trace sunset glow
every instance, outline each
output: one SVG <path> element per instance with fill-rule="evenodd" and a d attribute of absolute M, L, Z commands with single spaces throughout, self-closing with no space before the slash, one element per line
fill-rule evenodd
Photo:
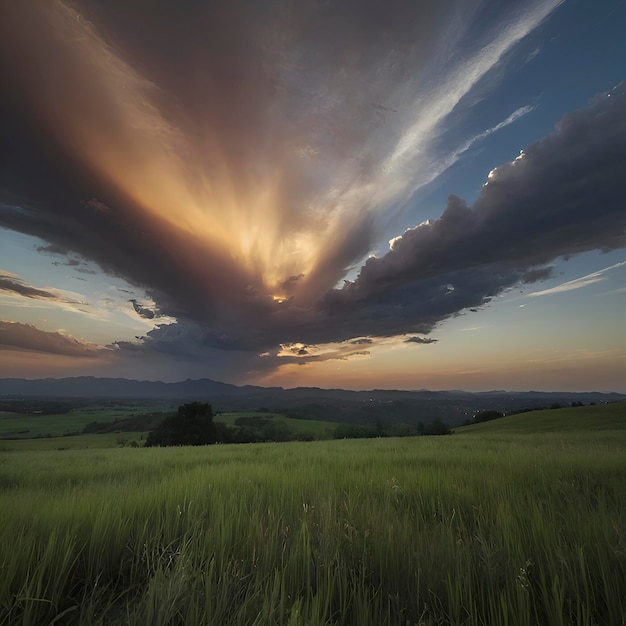
<path fill-rule="evenodd" d="M 58 334 L 97 345 L 96 354 L 80 354 L 99 372 L 131 372 L 146 358 L 148 377 L 210 376 L 284 384 L 473 388 L 537 386 L 543 367 L 552 387 L 585 377 L 556 366 L 568 343 L 587 354 L 605 339 L 583 310 L 566 303 L 567 292 L 598 289 L 597 305 L 612 330 L 612 354 L 601 351 L 579 368 L 611 381 L 626 357 L 623 308 L 625 228 L 624 171 L 626 94 L 620 73 L 625 47 L 610 48 L 605 30 L 626 22 L 624 6 L 605 0 L 593 10 L 562 0 L 520 2 L 515 11 L 498 3 L 430 2 L 362 12 L 357 4 L 303 2 L 297 12 L 277 0 L 258 5 L 173 6 L 147 17 L 138 7 L 94 1 L 38 0 L 3 4 L 0 25 L 6 147 L 0 193 L 0 218 L 5 246 L 0 287 L 5 352 L 29 350 L 4 365 L 5 374 L 33 375 L 37 346 L 63 354 L 57 373 L 73 371 Z M 584 39 L 602 61 L 602 72 L 586 71 L 575 95 L 567 87 L 574 74 L 556 82 L 546 68 L 561 72 L 560 47 L 575 41 L 585 59 Z M 522 350 L 565 316 L 581 335 L 566 335 L 534 365 Z M 455 321 L 469 313 L 480 331 L 462 339 Z M 498 336 L 507 336 L 512 364 L 507 366 Z M 552 310 L 538 303 L 541 293 L 560 301 Z M 514 312 L 520 328 L 503 332 Z M 481 353 L 480 365 L 472 367 L 472 352 Z"/>

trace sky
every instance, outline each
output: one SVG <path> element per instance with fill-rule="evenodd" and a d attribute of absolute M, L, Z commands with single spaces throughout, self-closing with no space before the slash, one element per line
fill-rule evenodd
<path fill-rule="evenodd" d="M 90 375 L 171 381 L 207 377 L 236 384 L 407 389 L 626 391 L 626 27 L 625 0 L 391 0 L 179 0 L 34 0 L 26 2 L 1 1 L 0 13 L 0 376 L 33 378 Z"/>

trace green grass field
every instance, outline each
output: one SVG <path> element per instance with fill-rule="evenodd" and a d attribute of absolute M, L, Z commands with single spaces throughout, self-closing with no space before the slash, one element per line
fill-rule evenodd
<path fill-rule="evenodd" d="M 88 434 L 70 436 L 44 437 L 32 439 L 18 439 L 0 440 L 0 452 L 17 451 L 71 450 L 88 449 L 104 449 L 129 446 L 134 442 L 139 446 L 143 446 L 148 432 L 124 432 L 122 433 Z"/>
<path fill-rule="evenodd" d="M 29 438 L 51 436 L 60 436 L 67 432 L 81 431 L 86 424 L 97 419 L 95 415 L 102 416 L 103 420 L 112 421 L 117 417 L 127 417 L 127 412 L 116 412 L 115 417 L 111 416 L 110 412 L 74 412 L 58 415 L 35 415 L 5 412 L 0 413 L 0 438 Z"/>
<path fill-rule="evenodd" d="M 7 438 L 30 438 L 51 436 L 57 437 L 69 432 L 80 432 L 88 423 L 96 421 L 105 423 L 112 422 L 116 419 L 121 420 L 143 412 L 148 412 L 154 408 L 151 404 L 139 408 L 125 407 L 123 405 L 115 409 L 93 406 L 73 410 L 63 414 L 30 414 L 16 413 L 4 411 L 0 412 L 0 439 Z M 153 410 L 164 410 L 160 406 Z"/>
<path fill-rule="evenodd" d="M 85 426 L 92 422 L 108 423 L 151 412 L 164 412 L 165 408 L 163 403 L 159 405 L 149 404 L 138 406 L 101 407 L 97 405 L 72 410 L 64 414 L 28 414 L 0 411 L 0 450 L 45 450 L 120 447 L 120 441 L 125 439 L 125 446 L 134 441 L 141 446 L 148 432 L 129 432 L 98 434 L 80 434 Z M 219 413 L 213 420 L 217 423 L 222 423 L 232 427 L 239 418 L 251 418 L 271 421 L 286 428 L 293 438 L 308 436 L 317 439 L 329 439 L 337 423 L 289 418 L 281 414 L 250 412 Z"/>
<path fill-rule="evenodd" d="M 220 445 L 196 448 L 11 451 L 0 452 L 0 624 L 53 624 L 388 625 L 547 625 L 623 625 L 626 613 L 626 430 L 586 429 L 576 431 L 518 434 L 504 431 L 436 437 L 272 444 Z"/>
<path fill-rule="evenodd" d="M 554 432 L 572 432 L 606 430 L 626 430 L 626 402 L 615 403 L 578 407 L 534 411 L 508 416 L 485 422 L 455 429 L 455 433 L 472 434 L 524 434 Z"/>

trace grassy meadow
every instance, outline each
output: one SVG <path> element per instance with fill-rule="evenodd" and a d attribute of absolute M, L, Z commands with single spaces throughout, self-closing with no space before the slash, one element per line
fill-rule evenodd
<path fill-rule="evenodd" d="M 17 451 L 38 451 L 53 450 L 62 451 L 66 450 L 118 448 L 132 445 L 143 446 L 147 435 L 147 432 L 125 432 L 121 433 L 85 434 L 66 436 L 43 437 L 30 439 L 24 438 L 0 440 L 0 452 Z"/>
<path fill-rule="evenodd" d="M 4 411 L 0 411 L 0 438 L 7 438 L 18 439 L 48 437 L 58 437 L 70 432 L 80 432 L 88 423 L 98 419 L 104 421 L 112 421 L 119 416 L 126 417 L 129 413 L 121 411 L 117 412 L 107 411 L 83 410 L 84 411 L 72 411 L 66 414 L 52 415 L 25 414 L 21 413 Z"/>
<path fill-rule="evenodd" d="M 623 625 L 626 619 L 626 420 L 623 413 L 612 429 L 583 428 L 566 432 L 516 433 L 489 424 L 493 431 L 472 434 L 473 427 L 452 436 L 206 446 L 195 448 L 0 451 L 0 624 L 64 624 L 375 625 L 547 625 Z"/>
<path fill-rule="evenodd" d="M 93 405 L 74 409 L 63 414 L 35 414 L 0 411 L 0 451 L 21 450 L 56 450 L 106 448 L 143 445 L 149 430 L 127 430 L 122 421 L 149 413 L 165 416 L 176 412 L 176 407 L 167 407 L 167 403 L 155 404 L 146 403 L 130 406 L 122 404 L 114 407 Z M 279 413 L 257 412 L 219 412 L 214 418 L 214 422 L 235 428 L 241 420 L 247 420 L 247 426 L 253 432 L 262 433 L 262 424 L 270 423 L 280 432 L 285 433 L 287 438 L 329 439 L 338 424 L 333 422 L 291 418 Z M 83 429 L 90 423 L 111 424 L 117 421 L 124 429 L 119 431 L 102 433 L 82 433 Z"/>
<path fill-rule="evenodd" d="M 487 434 L 491 433 L 514 434 L 546 433 L 551 432 L 558 433 L 609 430 L 618 430 L 626 428 L 626 403 L 616 403 L 575 407 L 565 407 L 558 409 L 538 410 L 507 416 L 493 420 L 467 426 L 456 428 L 454 432 L 469 434 Z"/>
<path fill-rule="evenodd" d="M 158 411 L 164 410 L 162 405 L 141 405 L 139 409 L 121 404 L 117 408 L 95 406 L 73 409 L 67 413 L 55 414 L 31 414 L 6 411 L 0 411 L 0 439 L 18 439 L 60 437 L 72 433 L 80 433 L 87 424 L 96 421 L 105 423 L 128 418 L 141 412 Z"/>

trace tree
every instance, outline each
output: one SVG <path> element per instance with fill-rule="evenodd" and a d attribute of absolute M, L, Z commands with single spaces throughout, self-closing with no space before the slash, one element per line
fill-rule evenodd
<path fill-rule="evenodd" d="M 177 414 L 165 418 L 156 429 L 150 432 L 145 443 L 145 447 L 162 446 L 204 445 L 216 443 L 218 434 L 216 426 L 213 422 L 213 414 L 211 406 L 207 403 L 194 402 L 179 406 Z"/>

